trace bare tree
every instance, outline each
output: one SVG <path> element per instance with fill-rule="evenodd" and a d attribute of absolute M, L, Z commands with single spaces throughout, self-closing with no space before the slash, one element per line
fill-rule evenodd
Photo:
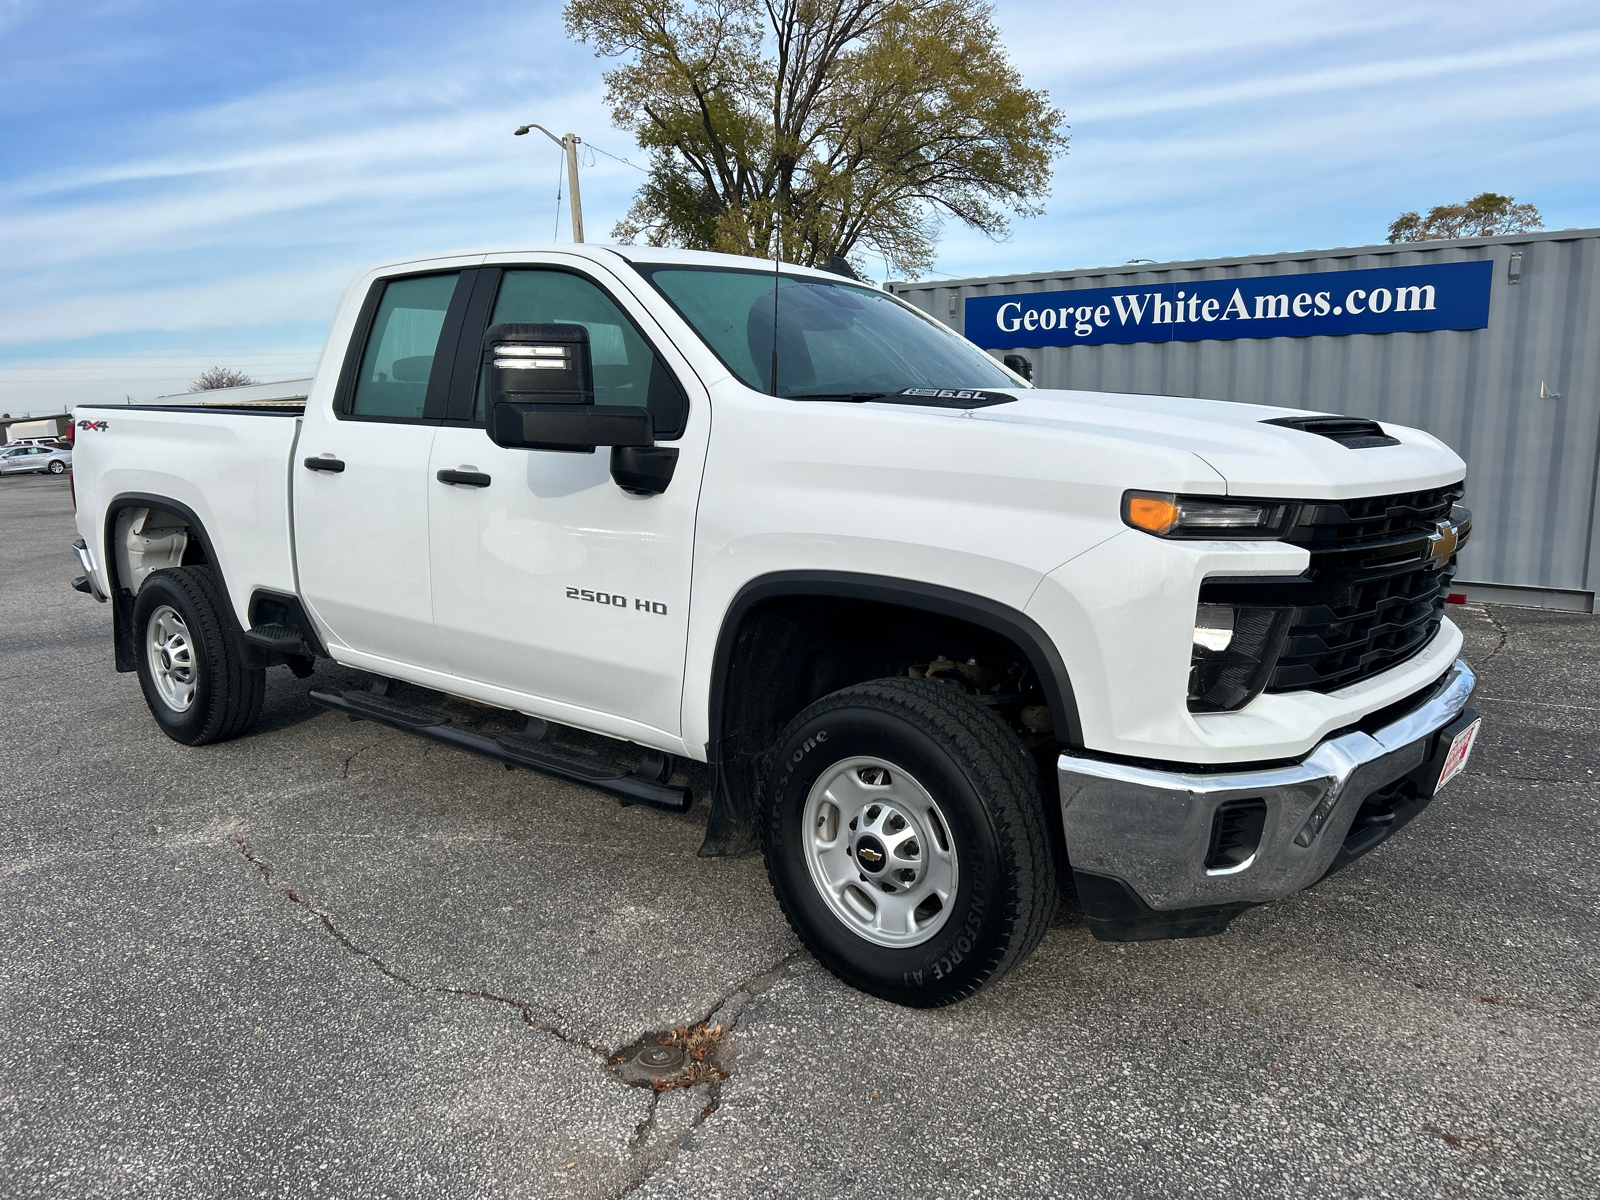
<path fill-rule="evenodd" d="M 189 391 L 196 392 L 256 384 L 257 380 L 241 370 L 219 366 L 214 366 L 206 369 L 192 381 Z"/>
<path fill-rule="evenodd" d="M 1416 211 L 1404 213 L 1390 224 L 1387 241 L 1392 243 L 1493 236 L 1525 232 L 1543 227 L 1542 217 L 1532 203 L 1517 203 L 1514 197 L 1485 192 L 1461 204 L 1433 206 L 1424 217 Z"/>

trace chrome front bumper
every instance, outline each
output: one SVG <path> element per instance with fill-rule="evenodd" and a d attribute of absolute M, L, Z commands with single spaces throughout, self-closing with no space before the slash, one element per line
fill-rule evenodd
<path fill-rule="evenodd" d="M 1434 735 L 1463 715 L 1476 680 L 1466 662 L 1457 660 L 1440 689 L 1418 708 L 1373 732 L 1353 732 L 1326 740 L 1299 763 L 1263 769 L 1204 773 L 1146 767 L 1063 754 L 1057 762 L 1066 844 L 1090 926 L 1097 927 L 1097 909 L 1110 902 L 1152 918 L 1185 910 L 1206 910 L 1217 927 L 1153 933 L 1149 937 L 1184 936 L 1219 931 L 1238 910 L 1303 890 L 1353 855 L 1339 856 L 1360 807 L 1373 793 L 1422 768 L 1441 754 Z M 1255 853 L 1238 865 L 1210 871 L 1205 866 L 1218 808 L 1227 801 L 1265 800 L 1265 821 Z M 1296 844 L 1314 810 L 1327 801 L 1331 810 L 1307 845 Z M 1361 854 L 1384 838 L 1378 837 L 1354 851 Z"/>

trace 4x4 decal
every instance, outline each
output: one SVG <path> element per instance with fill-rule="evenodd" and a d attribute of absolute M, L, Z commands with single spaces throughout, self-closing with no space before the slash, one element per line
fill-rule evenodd
<path fill-rule="evenodd" d="M 103 419 L 95 421 L 85 419 L 77 422 L 77 428 L 84 431 L 105 431 L 108 426 L 107 421 Z"/>

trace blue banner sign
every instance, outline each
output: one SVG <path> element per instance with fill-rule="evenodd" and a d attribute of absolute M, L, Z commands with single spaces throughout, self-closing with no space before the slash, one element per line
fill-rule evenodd
<path fill-rule="evenodd" d="M 1065 345 L 1321 336 L 1487 327 L 1493 264 L 1488 260 L 1406 267 L 1370 269 L 970 297 L 965 300 L 965 335 L 978 346 L 987 349 Z"/>

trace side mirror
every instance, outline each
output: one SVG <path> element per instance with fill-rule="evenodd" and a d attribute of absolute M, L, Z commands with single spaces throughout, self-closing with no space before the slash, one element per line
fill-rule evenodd
<path fill-rule="evenodd" d="M 1004 365 L 1031 382 L 1033 375 L 1033 366 L 1031 360 L 1020 354 L 1006 354 L 1003 359 Z"/>
<path fill-rule="evenodd" d="M 593 453 L 597 446 L 653 447 L 653 418 L 644 406 L 596 405 L 588 331 L 578 324 L 501 323 L 490 327 L 483 338 L 488 437 L 502 447 L 584 453 Z"/>
<path fill-rule="evenodd" d="M 638 495 L 660 495 L 671 481 L 678 455 L 677 448 L 655 446 L 652 413 L 644 406 L 595 404 L 589 334 L 582 324 L 499 323 L 486 330 L 483 342 L 488 437 L 501 447 L 593 454 L 598 446 L 612 446 L 610 469 L 614 481 L 625 490 Z"/>

